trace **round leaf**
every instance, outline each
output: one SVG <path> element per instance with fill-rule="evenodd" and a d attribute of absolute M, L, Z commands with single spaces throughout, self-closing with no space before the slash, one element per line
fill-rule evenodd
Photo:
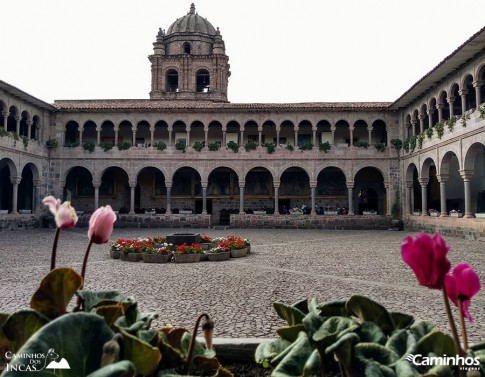
<path fill-rule="evenodd" d="M 374 361 L 380 364 L 389 366 L 397 361 L 399 357 L 394 351 L 390 350 L 383 346 L 379 344 L 373 343 L 359 343 L 354 346 L 355 355 L 362 363 L 367 364 Z"/>
<path fill-rule="evenodd" d="M 282 319 L 286 320 L 289 326 L 293 326 L 299 324 L 301 324 L 303 319 L 305 315 L 301 310 L 295 307 L 282 303 L 278 302 L 274 302 L 273 305 L 277 313 Z"/>
<path fill-rule="evenodd" d="M 138 374 L 145 375 L 150 375 L 157 368 L 162 356 L 159 349 L 151 346 L 150 344 L 144 342 L 138 338 L 121 329 L 121 333 L 123 337 L 123 359 L 129 360 L 134 364 Z"/>
<path fill-rule="evenodd" d="M 258 345 L 255 353 L 255 357 L 256 363 L 261 364 L 265 361 L 270 361 L 290 346 L 291 342 L 283 339 L 275 339 L 273 340 L 265 341 Z"/>
<path fill-rule="evenodd" d="M 301 332 L 297 340 L 292 345 L 292 347 L 289 347 L 289 352 L 285 356 L 278 364 L 272 374 L 273 377 L 292 376 L 302 376 L 304 368 L 308 359 L 312 355 L 313 349 L 305 332 Z"/>
<path fill-rule="evenodd" d="M 66 308 L 77 290 L 81 288 L 83 282 L 82 278 L 77 272 L 70 268 L 57 268 L 48 273 L 41 282 L 40 286 L 34 294 L 30 305 L 32 309 L 36 310 L 50 318 L 55 318 L 66 313 Z"/>
<path fill-rule="evenodd" d="M 14 313 L 8 317 L 3 326 L 3 330 L 6 336 L 9 340 L 13 351 L 17 352 L 20 348 L 32 335 L 49 322 L 49 319 L 38 312 L 34 310 L 30 310 L 21 310 Z"/>
<path fill-rule="evenodd" d="M 370 321 L 375 323 L 382 329 L 384 333 L 388 334 L 394 330 L 394 323 L 388 311 L 383 306 L 372 300 L 366 297 L 358 295 L 354 295 L 348 300 L 346 306 L 350 314 L 357 317 L 364 322 Z"/>

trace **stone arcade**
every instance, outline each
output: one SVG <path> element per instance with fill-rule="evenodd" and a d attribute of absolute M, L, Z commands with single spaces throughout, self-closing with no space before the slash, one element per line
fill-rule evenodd
<path fill-rule="evenodd" d="M 74 207 L 87 215 L 100 205 L 109 204 L 120 213 L 119 226 L 166 226 L 195 227 L 223 223 L 235 226 L 296 227 L 339 227 L 330 215 L 317 216 L 320 207 L 328 213 L 342 206 L 353 216 L 341 217 L 344 227 L 361 227 L 373 223 L 387 228 L 393 204 L 400 202 L 406 223 L 412 227 L 432 229 L 478 238 L 485 235 L 485 183 L 485 51 L 485 28 L 480 30 L 392 103 L 308 103 L 288 104 L 230 103 L 227 97 L 230 68 L 221 31 L 196 13 L 193 3 L 188 13 L 175 21 L 167 30 L 159 29 L 150 58 L 152 77 L 150 99 L 59 101 L 48 104 L 0 80 L 0 203 L 2 227 L 38 221 L 43 210 L 39 200 L 48 193 L 71 201 Z M 308 215 L 284 215 L 290 208 L 308 207 Z M 405 144 L 401 150 L 393 146 L 398 139 Z M 429 209 L 435 209 L 440 216 L 428 217 Z M 382 215 L 369 222 L 368 213 Z"/>

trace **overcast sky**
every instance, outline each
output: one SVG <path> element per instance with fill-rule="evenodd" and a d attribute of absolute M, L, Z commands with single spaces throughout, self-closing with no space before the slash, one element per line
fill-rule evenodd
<path fill-rule="evenodd" d="M 198 13 L 220 29 L 229 59 L 232 74 L 229 80 L 229 101 L 234 102 L 393 101 L 470 37 L 484 26 L 483 0 L 243 0 L 199 0 L 194 3 Z M 95 99 L 148 98 L 150 89 L 150 64 L 147 58 L 153 51 L 152 44 L 160 27 L 166 29 L 177 19 L 189 11 L 191 1 L 141 0 L 12 0 L 2 2 L 0 17 L 0 79 L 9 83 L 47 102 L 59 99 Z"/>

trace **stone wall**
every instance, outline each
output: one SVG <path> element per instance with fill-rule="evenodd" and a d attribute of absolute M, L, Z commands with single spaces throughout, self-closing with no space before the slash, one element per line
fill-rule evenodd
<path fill-rule="evenodd" d="M 210 215 L 193 214 L 189 215 L 174 214 L 168 215 L 127 215 L 122 214 L 117 216 L 117 219 L 114 225 L 115 228 L 207 228 L 211 226 Z M 89 227 L 89 219 L 90 215 L 84 215 L 79 217 L 77 225 L 79 227 Z"/>
<path fill-rule="evenodd" d="M 456 237 L 460 238 L 485 241 L 485 219 L 465 218 L 439 217 L 421 216 L 409 216 L 404 219 L 406 231 L 433 233 L 439 231 L 444 236 Z"/>
<path fill-rule="evenodd" d="M 240 215 L 230 215 L 230 223 L 231 227 L 240 228 L 268 228 L 311 229 L 346 230 L 386 230 L 392 228 L 392 218 L 389 216 L 355 216 L 317 215 L 260 215 L 248 214 Z"/>

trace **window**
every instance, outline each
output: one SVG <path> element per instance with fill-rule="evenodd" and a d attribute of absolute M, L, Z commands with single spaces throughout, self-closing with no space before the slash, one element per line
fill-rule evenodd
<path fill-rule="evenodd" d="M 166 91 L 169 92 L 178 92 L 178 72 L 174 70 L 169 70 L 166 75 Z"/>
<path fill-rule="evenodd" d="M 191 52 L 191 46 L 189 42 L 185 42 L 183 45 L 183 50 L 184 54 L 190 54 Z"/>
<path fill-rule="evenodd" d="M 196 91 L 199 92 L 209 92 L 210 90 L 210 76 L 208 71 L 204 69 L 197 71 L 196 76 Z"/>

